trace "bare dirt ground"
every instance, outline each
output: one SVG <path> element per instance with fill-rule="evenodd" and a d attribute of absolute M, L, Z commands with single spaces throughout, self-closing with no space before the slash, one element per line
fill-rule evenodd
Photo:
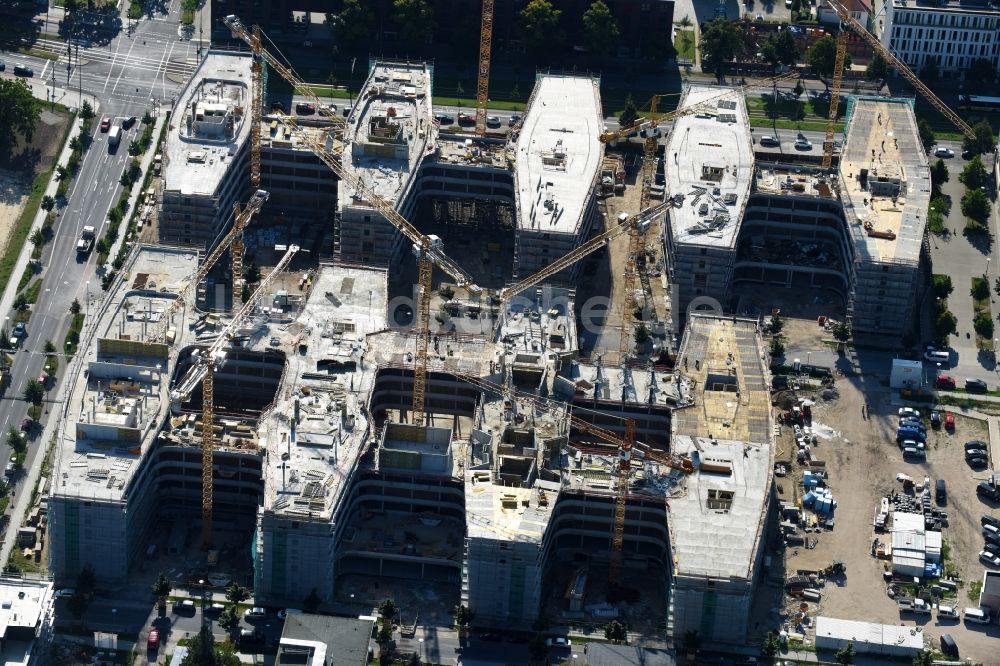
<path fill-rule="evenodd" d="M 68 114 L 43 110 L 41 114 L 30 144 L 26 145 L 20 144 L 15 147 L 11 159 L 0 161 L 0 252 L 5 251 L 12 230 L 25 204 L 27 196 L 31 193 L 32 184 L 36 174 L 49 168 L 57 157 L 60 150 L 66 124 L 72 118 Z"/>
<path fill-rule="evenodd" d="M 936 614 L 931 617 L 900 613 L 894 601 L 887 596 L 882 574 L 884 565 L 871 554 L 872 539 L 891 542 L 891 534 L 874 532 L 873 521 L 881 497 L 903 488 L 894 478 L 900 471 L 921 482 L 925 476 L 946 481 L 949 497 L 944 507 L 950 521 L 942 535 L 948 552 L 947 569 L 952 570 L 964 583 L 957 597 L 943 602 L 962 607 L 978 604 L 967 597 L 971 581 L 983 580 L 983 566 L 977 561 L 981 544 L 979 517 L 991 510 L 976 497 L 972 472 L 964 462 L 963 443 L 971 439 L 988 439 L 986 422 L 956 414 L 956 432 L 928 430 L 926 462 L 905 461 L 894 439 L 898 407 L 905 403 L 891 393 L 883 377 L 847 374 L 838 377 L 833 391 L 800 391 L 797 396 L 815 399 L 812 424 L 819 443 L 813 447 L 814 457 L 826 462 L 828 483 L 838 504 L 834 530 L 808 533 L 804 536 L 817 539 L 815 548 L 787 548 L 785 561 L 786 575 L 794 575 L 798 569 L 819 570 L 838 558 L 846 564 L 846 577 L 826 583 L 819 607 L 810 604 L 809 614 L 920 627 L 928 644 L 937 646 L 940 633 L 952 633 L 963 656 L 985 664 L 1000 664 L 996 646 L 1000 628 L 936 620 Z M 820 340 L 823 335 L 814 321 L 790 322 L 785 331 L 802 348 L 829 351 Z M 801 469 L 793 464 L 791 476 L 777 480 L 784 500 L 796 500 L 801 494 Z M 778 450 L 786 457 L 796 448 L 789 427 L 783 426 Z M 864 404 L 868 404 L 868 417 L 861 415 Z M 798 599 L 785 607 L 798 609 Z"/>

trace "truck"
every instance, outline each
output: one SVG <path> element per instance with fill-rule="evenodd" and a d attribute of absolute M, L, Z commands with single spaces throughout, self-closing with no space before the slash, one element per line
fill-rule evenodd
<path fill-rule="evenodd" d="M 122 130 L 121 126 L 116 126 L 111 127 L 108 134 L 109 152 L 114 152 L 121 140 Z"/>
<path fill-rule="evenodd" d="M 79 254 L 87 254 L 93 247 L 96 235 L 96 228 L 88 225 L 83 228 L 80 239 L 78 240 L 76 248 Z"/>

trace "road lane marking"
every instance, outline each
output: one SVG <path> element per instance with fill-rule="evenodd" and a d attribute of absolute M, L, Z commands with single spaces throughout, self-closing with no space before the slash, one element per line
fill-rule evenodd
<path fill-rule="evenodd" d="M 114 68 L 114 64 L 117 59 L 118 53 L 118 48 L 117 46 L 112 58 L 111 65 L 109 68 L 108 74 L 102 91 L 106 93 L 107 86 Z"/>
<path fill-rule="evenodd" d="M 133 40 L 127 53 L 123 60 L 122 68 L 116 81 L 115 85 L 112 90 L 113 95 L 119 83 L 122 76 L 129 65 L 130 60 L 132 51 L 135 46 L 135 41 Z"/>

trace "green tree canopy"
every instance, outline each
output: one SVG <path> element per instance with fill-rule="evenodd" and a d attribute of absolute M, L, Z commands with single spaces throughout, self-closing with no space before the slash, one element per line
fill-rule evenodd
<path fill-rule="evenodd" d="M 627 626 L 615 618 L 604 627 L 605 638 L 615 644 L 621 644 L 627 642 L 628 638 Z"/>
<path fill-rule="evenodd" d="M 318 596 L 316 588 L 313 588 L 304 600 L 303 603 L 303 608 L 306 612 L 313 613 L 317 610 L 322 600 Z"/>
<path fill-rule="evenodd" d="M 536 55 L 552 50 L 561 42 L 560 19 L 563 11 L 554 8 L 552 3 L 548 0 L 530 0 L 520 14 L 522 33 L 527 48 Z"/>
<path fill-rule="evenodd" d="M 244 601 L 250 597 L 250 591 L 245 587 L 234 581 L 230 585 L 226 590 L 226 597 L 229 602 L 233 604 L 238 604 Z"/>
<path fill-rule="evenodd" d="M 841 342 L 846 342 L 851 338 L 852 332 L 850 326 L 843 322 L 837 322 L 832 328 L 832 333 L 835 339 Z"/>
<path fill-rule="evenodd" d="M 848 666 L 853 664 L 856 654 L 856 650 L 852 642 L 848 642 L 846 646 L 838 650 L 837 651 L 835 657 L 836 661 L 843 666 Z"/>
<path fill-rule="evenodd" d="M 36 405 L 40 404 L 44 398 L 44 387 L 36 379 L 32 379 L 27 382 L 24 389 L 23 396 L 25 400 Z"/>
<path fill-rule="evenodd" d="M 946 274 L 933 274 L 931 283 L 933 292 L 935 297 L 941 299 L 947 298 L 953 291 L 953 284 L 950 276 Z"/>
<path fill-rule="evenodd" d="M 171 585 L 169 580 L 162 571 L 152 585 L 152 593 L 157 597 L 164 600 L 169 594 L 171 590 Z"/>
<path fill-rule="evenodd" d="M 982 154 L 992 152 L 996 145 L 996 136 L 989 122 L 985 119 L 972 126 L 976 139 L 966 137 L 963 143 L 963 149 Z"/>
<path fill-rule="evenodd" d="M 970 189 L 978 189 L 984 186 L 987 182 L 988 174 L 980 156 L 976 154 L 966 165 L 959 177 L 960 182 Z"/>
<path fill-rule="evenodd" d="M 343 0 L 341 10 L 336 13 L 327 13 L 326 18 L 326 23 L 333 37 L 348 46 L 359 46 L 370 41 L 375 31 L 375 17 L 370 7 L 360 0 Z"/>
<path fill-rule="evenodd" d="M 240 617 L 237 605 L 227 605 L 218 618 L 218 624 L 224 629 L 228 631 L 233 631 L 240 626 Z"/>
<path fill-rule="evenodd" d="M 921 142 L 926 150 L 936 142 L 935 134 L 930 124 L 926 119 L 921 117 L 917 122 L 917 127 Z"/>
<path fill-rule="evenodd" d="M 619 126 L 623 128 L 632 127 L 638 118 L 638 112 L 631 95 L 629 95 L 626 100 L 625 107 L 619 116 Z"/>
<path fill-rule="evenodd" d="M 930 172 L 933 184 L 939 186 L 949 181 L 950 177 L 949 171 L 946 165 L 942 159 L 938 159 L 931 167 Z"/>
<path fill-rule="evenodd" d="M 434 15 L 432 7 L 427 0 L 393 0 L 394 12 L 394 19 L 400 36 L 405 44 L 411 47 L 415 47 L 427 42 L 427 37 L 433 33 L 434 25 Z"/>
<path fill-rule="evenodd" d="M 703 60 L 715 73 L 717 79 L 721 80 L 724 73 L 724 65 L 744 53 L 744 39 L 739 25 L 722 18 L 717 18 L 710 22 L 706 23 L 701 33 L 701 41 L 699 46 Z"/>
<path fill-rule="evenodd" d="M 883 81 L 889 76 L 889 68 L 885 59 L 877 50 L 870 61 L 865 73 L 866 78 L 873 81 Z"/>
<path fill-rule="evenodd" d="M 984 225 L 990 214 L 991 205 L 989 200 L 985 193 L 980 190 L 969 190 L 963 197 L 961 203 L 961 209 L 963 214 L 968 218 Z"/>
<path fill-rule="evenodd" d="M 833 75 L 836 62 L 836 42 L 834 38 L 828 35 L 816 41 L 806 52 L 806 60 L 812 70 L 820 75 L 829 77 Z M 845 70 L 851 66 L 851 61 L 850 54 L 845 54 L 844 66 Z"/>
<path fill-rule="evenodd" d="M 25 144 L 31 141 L 37 123 L 40 117 L 40 108 L 33 97 L 30 89 L 24 81 L 19 79 L 0 79 L 0 158 L 8 158 L 20 137 Z"/>
<path fill-rule="evenodd" d="M 474 615 L 472 611 L 466 605 L 458 605 L 455 609 L 455 623 L 460 627 L 466 626 L 470 624 Z"/>
<path fill-rule="evenodd" d="M 614 52 L 617 46 L 620 33 L 619 26 L 607 4 L 602 0 L 595 0 L 582 16 L 584 45 L 589 52 L 600 55 L 607 55 Z"/>
<path fill-rule="evenodd" d="M 946 340 L 949 335 L 954 334 L 957 330 L 957 320 L 953 313 L 943 308 L 939 310 L 934 322 L 934 329 L 935 339 L 942 342 Z"/>
<path fill-rule="evenodd" d="M 761 45 L 761 53 L 764 59 L 771 64 L 772 70 L 776 70 L 779 65 L 794 66 L 797 62 L 800 55 L 798 47 L 790 30 L 782 30 L 768 35 Z"/>
<path fill-rule="evenodd" d="M 227 643 L 220 645 L 215 644 L 211 630 L 208 626 L 203 626 L 197 635 L 191 638 L 188 648 L 188 653 L 182 662 L 182 666 L 239 666 L 240 662 L 231 644 Z"/>

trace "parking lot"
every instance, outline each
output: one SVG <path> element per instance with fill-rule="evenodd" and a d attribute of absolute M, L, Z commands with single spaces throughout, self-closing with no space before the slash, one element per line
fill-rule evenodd
<path fill-rule="evenodd" d="M 929 476 L 932 508 L 947 515 L 947 525 L 942 529 L 944 569 L 961 581 L 956 595 L 941 602 L 961 608 L 978 605 L 968 595 L 982 581 L 984 566 L 977 557 L 983 547 L 980 520 L 983 513 L 1000 517 L 1000 512 L 976 496 L 975 486 L 986 473 L 965 464 L 964 442 L 975 439 L 990 440 L 986 420 L 971 412 L 954 412 L 955 431 L 933 429 L 927 421 L 926 457 L 905 459 L 896 441 L 899 408 L 906 404 L 889 389 L 882 374 L 855 374 L 851 370 L 850 355 L 839 358 L 848 371 L 836 378 L 834 388 L 796 392 L 795 397 L 812 399 L 812 432 L 817 435 L 811 457 L 825 462 L 826 482 L 836 502 L 833 530 L 818 528 L 805 533 L 804 545 L 786 548 L 786 576 L 794 576 L 798 570 L 815 571 L 829 567 L 834 560 L 843 560 L 847 574 L 828 580 L 818 604 L 809 603 L 808 614 L 920 627 L 927 644 L 937 647 L 940 633 L 951 633 L 962 655 L 985 664 L 998 663 L 995 640 L 1000 634 L 1000 627 L 969 624 L 953 620 L 939 621 L 936 614 L 919 616 L 902 612 L 888 593 L 883 573 L 889 560 L 875 558 L 872 541 L 892 544 L 890 532 L 876 533 L 873 523 L 882 497 L 905 491 L 896 474 L 904 474 L 920 484 Z M 777 480 L 782 499 L 802 499 L 802 467 L 791 463 L 789 476 Z M 797 448 L 790 427 L 783 426 L 779 441 L 779 459 L 791 461 Z M 814 321 L 788 322 L 798 345 L 809 350 L 808 330 L 819 330 Z M 933 499 L 933 488 L 938 478 L 946 482 L 947 499 L 938 505 Z M 814 332 L 812 347 L 819 359 L 830 352 Z M 911 587 L 897 586 L 898 594 L 917 592 Z"/>

